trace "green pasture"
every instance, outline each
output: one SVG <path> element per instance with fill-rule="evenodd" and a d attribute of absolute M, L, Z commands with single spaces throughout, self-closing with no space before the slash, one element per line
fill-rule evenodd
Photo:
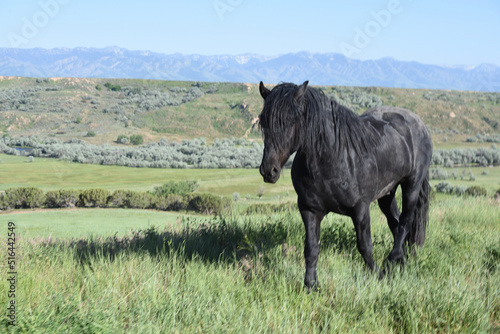
<path fill-rule="evenodd" d="M 295 201 L 296 196 L 291 181 L 290 170 L 284 169 L 280 180 L 274 185 L 264 183 L 257 169 L 171 169 L 137 168 L 114 166 L 107 166 L 73 163 L 47 158 L 36 158 L 34 162 L 27 162 L 27 157 L 0 154 L 0 191 L 13 187 L 33 186 L 40 188 L 45 191 L 70 188 L 77 189 L 102 188 L 110 190 L 125 189 L 140 191 L 150 191 L 169 180 L 178 181 L 189 179 L 198 179 L 200 184 L 199 192 L 210 192 L 224 196 L 230 196 L 237 191 L 243 201 L 249 198 L 252 202 L 257 200 L 257 194 L 263 187 L 264 193 L 261 200 L 266 202 Z M 446 181 L 454 185 L 479 186 L 484 187 L 491 196 L 500 188 L 500 167 L 462 167 L 446 168 L 440 167 L 447 171 L 449 176 Z M 469 181 L 469 172 L 474 175 L 475 181 Z M 432 180 L 431 183 L 434 187 L 441 180 Z M 458 176 L 456 180 L 451 176 L 454 171 Z"/>
<path fill-rule="evenodd" d="M 439 167 L 448 173 L 448 177 L 445 181 L 448 182 L 454 186 L 463 185 L 468 187 L 473 186 L 479 186 L 485 188 L 492 197 L 500 188 L 500 166 L 496 167 L 470 167 L 466 168 L 460 167 L 447 168 Z M 437 184 L 444 181 L 443 180 L 431 180 L 431 185 L 435 186 Z M 474 181 L 470 181 L 470 173 L 472 173 L 475 179 Z M 457 176 L 456 180 L 452 175 L 454 171 Z"/>
<path fill-rule="evenodd" d="M 102 188 L 110 190 L 123 189 L 142 191 L 151 191 L 156 187 L 171 180 L 176 181 L 191 179 L 199 180 L 200 185 L 199 192 L 210 192 L 224 196 L 230 196 L 237 191 L 243 199 L 248 195 L 255 199 L 260 188 L 264 187 L 263 200 L 276 200 L 276 196 L 293 198 L 294 193 L 289 170 L 284 170 L 282 177 L 275 185 L 264 184 L 258 169 L 171 169 L 137 168 L 114 166 L 107 166 L 73 163 L 47 158 L 35 158 L 35 162 L 29 163 L 25 157 L 0 154 L 0 172 L 1 176 L 0 191 L 13 187 L 35 186 L 45 191 L 70 188 L 77 189 Z"/>
<path fill-rule="evenodd" d="M 169 180 L 199 179 L 200 190 L 230 196 L 237 191 L 240 195 L 233 216 L 215 217 L 149 210 L 114 209 L 19 210 L 0 213 L 0 243 L 7 244 L 7 223 L 16 223 L 16 269 L 19 274 L 16 289 L 17 327 L 7 327 L 6 317 L 0 319 L 0 330 L 17 333 L 193 333 L 258 333 L 262 332 L 285 333 L 494 333 L 500 329 L 500 203 L 491 197 L 484 198 L 436 196 L 432 203 L 426 243 L 415 257 L 410 258 L 404 270 L 396 266 L 382 282 L 366 270 L 357 249 L 354 229 L 348 217 L 329 214 L 322 223 L 321 251 L 318 267 L 320 290 L 309 294 L 302 290 L 304 229 L 298 212 L 267 215 L 243 215 L 243 209 L 250 204 L 295 201 L 295 195 L 287 169 L 277 185 L 264 185 L 257 169 L 155 169 L 77 164 L 50 159 L 36 159 L 30 164 L 25 157 L 0 155 L 0 191 L 11 187 L 34 186 L 46 191 L 63 188 L 91 188 L 148 190 Z M 370 207 L 375 260 L 380 266 L 392 247 L 392 238 L 385 219 L 375 203 Z M 461 169 L 455 168 L 460 178 L 450 183 L 484 186 L 492 194 L 499 186 L 500 167 L 492 168 L 467 168 L 475 175 L 476 181 L 460 180 Z M 8 280 L 0 280 L 0 291 L 8 291 Z M 0 306 L 10 302 L 7 294 L 1 293 Z M 6 247 L 0 247 L 0 258 L 6 258 Z M 264 186 L 264 197 L 259 200 L 256 194 Z"/>
<path fill-rule="evenodd" d="M 147 229 L 146 218 L 141 232 L 119 233 L 113 237 L 83 236 L 77 231 L 80 227 L 85 229 L 85 222 L 73 226 L 73 239 L 26 238 L 22 235 L 16 242 L 16 268 L 18 275 L 16 290 L 16 327 L 7 327 L 6 317 L 0 319 L 0 330 L 12 333 L 334 333 L 497 333 L 500 329 L 500 204 L 491 199 L 449 198 L 432 204 L 426 243 L 416 256 L 410 258 L 404 269 L 395 266 L 383 281 L 367 271 L 356 248 L 354 229 L 348 218 L 335 215 L 328 215 L 322 225 L 321 250 L 318 266 L 320 290 L 309 293 L 303 290 L 304 259 L 302 255 L 304 232 L 300 216 L 296 213 L 266 216 L 212 217 L 187 217 L 158 226 L 152 223 Z M 380 265 L 392 247 L 392 236 L 378 209 L 373 205 L 372 216 L 375 261 Z M 6 293 L 0 293 L 0 305 L 6 306 L 9 301 Z M 0 291 L 7 291 L 9 282 L 3 279 L 0 283 Z M 6 258 L 6 247 L 0 247 L 0 257 Z M 23 224 L 20 220 L 18 228 L 21 233 Z M 6 243 L 3 231 L 0 242 Z M 62 214 L 63 221 L 70 216 Z"/>
<path fill-rule="evenodd" d="M 2 227 L 8 222 L 14 222 L 17 228 L 17 232 L 24 238 L 52 238 L 56 239 L 67 238 L 80 238 L 94 236 L 106 237 L 116 234 L 120 235 L 125 234 L 133 230 L 145 229 L 152 227 L 162 228 L 166 225 L 174 225 L 181 215 L 180 213 L 149 210 L 123 209 L 56 209 L 52 210 L 21 210 L 8 213 L 0 213 L 0 220 Z"/>

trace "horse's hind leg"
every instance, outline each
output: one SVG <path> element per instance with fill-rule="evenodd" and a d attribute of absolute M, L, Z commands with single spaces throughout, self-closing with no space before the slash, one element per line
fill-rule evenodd
<path fill-rule="evenodd" d="M 420 192 L 421 182 L 413 182 L 408 180 L 402 184 L 402 211 L 399 220 L 396 236 L 394 242 L 394 246 L 387 259 L 390 262 L 395 262 L 404 263 L 405 257 L 403 248 L 408 236 L 412 224 L 415 217 L 416 209 L 418 198 Z"/>
<path fill-rule="evenodd" d="M 389 194 L 379 199 L 378 202 L 380 208 L 384 215 L 386 216 L 389 227 L 393 235 L 394 240 L 396 240 L 397 230 L 398 224 L 399 226 L 400 211 L 397 204 L 395 197 L 395 193 L 397 188 L 396 186 Z"/>

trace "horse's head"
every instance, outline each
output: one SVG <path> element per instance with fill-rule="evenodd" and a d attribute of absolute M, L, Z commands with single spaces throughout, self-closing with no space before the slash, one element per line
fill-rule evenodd
<path fill-rule="evenodd" d="M 260 168 L 260 172 L 265 182 L 274 183 L 279 179 L 282 167 L 287 161 L 291 154 L 297 151 L 300 143 L 299 136 L 304 131 L 303 127 L 304 111 L 304 98 L 307 88 L 308 80 L 300 86 L 286 83 L 278 85 L 271 90 L 267 89 L 261 81 L 259 87 L 260 93 L 264 100 L 264 106 L 260 117 L 260 126 L 262 130 L 264 138 L 264 150 L 263 159 Z"/>

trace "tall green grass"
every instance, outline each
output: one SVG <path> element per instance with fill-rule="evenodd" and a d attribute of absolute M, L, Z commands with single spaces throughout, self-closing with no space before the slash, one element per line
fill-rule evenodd
<path fill-rule="evenodd" d="M 321 251 L 318 267 L 320 286 L 319 292 L 307 293 L 301 289 L 304 271 L 303 248 L 303 224 L 298 213 L 285 213 L 265 216 L 213 217 L 188 217 L 162 228 L 151 227 L 123 235 L 56 240 L 23 238 L 18 243 L 18 326 L 9 330 L 13 332 L 40 333 L 190 333 L 199 332 L 222 333 L 308 333 L 321 332 L 344 333 L 485 333 L 498 331 L 500 327 L 500 203 L 484 199 L 458 198 L 434 203 L 431 208 L 431 217 L 426 242 L 415 258 L 410 259 L 404 269 L 396 267 L 383 281 L 366 271 L 357 251 L 354 230 L 349 218 L 329 214 L 322 225 Z M 375 258 L 379 265 L 392 247 L 392 237 L 381 214 L 375 207 L 372 213 Z M 6 279 L 0 282 L 0 305 L 7 305 Z M 6 322 L 3 318 L 0 327 L 6 329 Z"/>

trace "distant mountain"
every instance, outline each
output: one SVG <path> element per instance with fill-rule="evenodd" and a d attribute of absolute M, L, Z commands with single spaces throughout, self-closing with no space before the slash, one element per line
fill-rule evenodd
<path fill-rule="evenodd" d="M 291 82 L 299 83 L 305 80 L 317 85 L 375 86 L 390 87 L 490 91 L 500 91 L 500 67 L 488 63 L 473 67 L 428 65 L 415 62 L 406 62 L 388 58 L 364 61 L 347 58 L 340 54 L 315 54 L 304 52 L 294 53 L 271 57 L 251 54 L 211 56 L 172 54 L 168 55 L 146 51 L 131 51 L 116 47 L 109 47 L 100 49 L 92 48 L 24 49 L 0 48 L 0 76 L 117 78 L 135 78 L 171 80 L 256 83 L 262 80 L 266 83 Z"/>

